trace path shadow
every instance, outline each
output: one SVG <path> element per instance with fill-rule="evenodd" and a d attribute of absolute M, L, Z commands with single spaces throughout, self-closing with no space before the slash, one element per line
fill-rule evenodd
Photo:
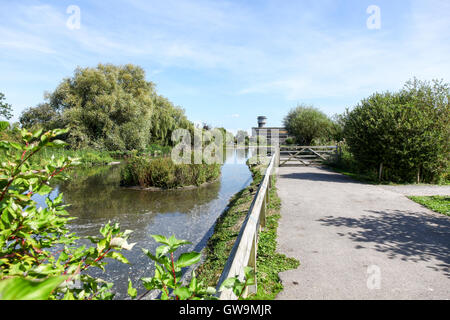
<path fill-rule="evenodd" d="M 443 272 L 446 276 L 450 278 L 450 219 L 444 216 L 440 216 L 422 212 L 414 213 L 399 210 L 379 211 L 366 210 L 371 214 L 359 218 L 337 217 L 330 216 L 317 220 L 326 226 L 346 227 L 352 229 L 351 231 L 337 233 L 343 237 L 347 237 L 356 243 L 355 248 L 359 249 L 364 248 L 364 243 L 375 243 L 375 250 L 385 253 L 391 259 L 400 259 L 404 261 L 410 261 L 417 262 L 424 261 L 429 262 L 432 258 L 436 259 L 439 263 L 428 267 L 436 271 Z"/>
<path fill-rule="evenodd" d="M 348 183 L 361 184 L 365 184 L 365 183 L 355 180 L 347 176 L 340 174 L 328 169 L 321 167 L 316 167 L 325 172 L 324 173 L 318 172 L 298 172 L 283 174 L 280 173 L 279 176 L 280 178 L 305 180 L 312 181 L 318 181 L 338 183 Z"/>

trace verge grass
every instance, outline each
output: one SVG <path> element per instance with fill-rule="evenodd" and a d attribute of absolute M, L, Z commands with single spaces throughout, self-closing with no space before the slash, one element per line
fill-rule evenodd
<path fill-rule="evenodd" d="M 197 278 L 209 286 L 216 286 L 242 225 L 244 221 L 262 178 L 261 172 L 267 164 L 261 164 L 254 166 L 249 166 L 253 176 L 253 180 L 250 185 L 233 196 L 227 208 L 216 222 L 214 232 L 203 251 L 204 261 L 196 270 Z M 265 230 L 260 233 L 260 237 L 258 242 L 257 261 L 257 280 L 258 288 L 257 293 L 248 297 L 247 299 L 256 300 L 269 300 L 274 299 L 279 292 L 283 289 L 278 273 L 284 271 L 297 268 L 300 262 L 292 258 L 288 258 L 284 255 L 276 252 L 277 242 L 276 243 L 278 222 L 280 215 L 281 202 L 277 194 L 275 184 L 275 180 L 272 176 L 272 186 L 269 192 L 270 200 L 266 216 L 266 225 Z"/>
<path fill-rule="evenodd" d="M 450 196 L 410 196 L 409 198 L 414 201 L 428 208 L 433 211 L 449 216 L 450 216 Z"/>

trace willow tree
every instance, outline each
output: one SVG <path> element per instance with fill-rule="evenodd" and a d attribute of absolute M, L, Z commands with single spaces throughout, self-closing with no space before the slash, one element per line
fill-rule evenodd
<path fill-rule="evenodd" d="M 120 66 L 108 64 L 100 64 L 94 68 L 77 68 L 72 77 L 64 79 L 52 93 L 46 95 L 46 103 L 41 104 L 36 107 L 27 109 L 22 115 L 20 120 L 23 127 L 42 127 L 46 129 L 52 129 L 56 127 L 69 127 L 70 131 L 65 139 L 74 148 L 92 147 L 97 149 L 118 150 L 143 150 L 151 143 L 157 143 L 166 145 L 170 143 L 171 133 L 178 128 L 192 129 L 193 125 L 186 117 L 183 109 L 175 106 L 167 99 L 157 94 L 153 83 L 146 80 L 144 70 L 140 67 L 131 64 Z"/>
<path fill-rule="evenodd" d="M 154 91 L 154 84 L 145 80 L 145 71 L 137 66 L 131 65 L 119 66 L 99 64 L 96 68 L 77 68 L 72 78 L 64 79 L 54 92 L 47 97 L 53 109 L 62 112 L 63 119 L 71 129 L 69 134 L 68 141 L 73 147 L 82 147 L 89 146 L 111 150 L 119 150 L 144 149 L 149 139 L 150 121 L 153 108 L 152 95 Z"/>
<path fill-rule="evenodd" d="M 189 130 L 192 132 L 193 128 L 193 124 L 188 120 L 182 108 L 176 106 L 165 97 L 158 95 L 154 95 L 153 99 L 154 103 L 154 110 L 151 119 L 150 142 L 164 145 L 168 145 L 172 144 L 171 138 L 173 131 L 180 128 Z"/>

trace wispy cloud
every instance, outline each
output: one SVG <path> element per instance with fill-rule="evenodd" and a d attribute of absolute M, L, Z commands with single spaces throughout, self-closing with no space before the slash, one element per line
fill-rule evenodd
<path fill-rule="evenodd" d="M 131 62 L 146 67 L 149 76 L 165 81 L 166 95 L 184 98 L 177 103 L 190 107 L 188 113 L 198 109 L 193 118 L 204 118 L 200 113 L 213 108 L 216 113 L 234 103 L 235 107 L 219 114 L 233 123 L 249 121 L 252 104 L 261 108 L 278 99 L 277 105 L 288 105 L 305 99 L 313 101 L 334 100 L 355 101 L 376 90 L 396 89 L 413 76 L 424 78 L 448 78 L 450 71 L 450 21 L 447 17 L 450 4 L 447 0 L 412 0 L 395 3 L 379 0 L 383 20 L 381 30 L 368 30 L 366 26 L 367 12 L 363 1 L 337 1 L 327 0 L 283 1 L 267 0 L 256 3 L 239 1 L 173 0 L 161 1 L 117 0 L 110 3 L 86 1 L 76 1 L 81 10 L 81 30 L 69 30 L 66 26 L 68 15 L 60 1 L 43 1 L 5 2 L 0 1 L 3 9 L 0 13 L 0 66 L 5 70 L 19 69 L 23 73 L 28 60 L 34 70 L 31 78 L 36 77 L 36 61 L 43 63 L 41 78 L 48 77 L 48 69 L 66 75 L 78 65 L 86 66 L 102 62 L 126 63 Z M 0 85 L 7 82 L 8 74 L 0 75 Z"/>

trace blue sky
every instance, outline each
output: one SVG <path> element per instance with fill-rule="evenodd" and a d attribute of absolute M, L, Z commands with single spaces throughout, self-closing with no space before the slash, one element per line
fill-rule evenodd
<path fill-rule="evenodd" d="M 54 89 L 63 78 L 71 76 L 77 66 L 95 66 L 99 63 L 136 64 L 144 68 L 148 79 L 156 84 L 158 92 L 185 109 L 190 120 L 225 127 L 230 130 L 247 129 L 255 125 L 257 115 L 268 116 L 268 125 L 279 126 L 287 112 L 298 103 L 312 104 L 330 115 L 342 112 L 373 92 L 400 89 L 407 80 L 415 76 L 424 80 L 439 78 L 448 82 L 450 77 L 450 0 L 398 0 L 394 1 L 362 0 L 233 1 L 175 0 L 154 1 L 122 0 L 106 1 L 12 1 L 0 0 L 0 90 L 14 107 L 15 121 L 24 109 L 44 101 L 43 93 Z M 381 29 L 369 29 L 366 23 L 370 15 L 366 11 L 370 5 L 379 6 L 381 14 Z M 80 7 L 80 29 L 72 30 L 65 25 L 72 14 L 66 12 L 70 4 Z"/>

